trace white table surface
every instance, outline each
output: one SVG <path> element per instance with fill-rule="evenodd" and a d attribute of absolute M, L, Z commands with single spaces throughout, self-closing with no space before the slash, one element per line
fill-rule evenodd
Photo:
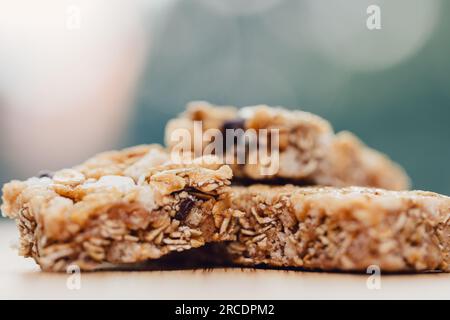
<path fill-rule="evenodd" d="M 412 275 L 381 275 L 381 289 L 368 289 L 366 283 L 369 275 L 325 273 L 292 271 L 230 268 L 224 269 L 161 271 L 117 271 L 81 273 L 80 289 L 76 290 L 67 288 L 67 282 L 70 275 L 41 272 L 32 259 L 25 259 L 17 255 L 16 250 L 12 248 L 17 238 L 17 231 L 15 225 L 9 221 L 0 220 L 0 299 L 7 299 L 351 299 L 450 299 L 450 274 L 439 273 Z"/>

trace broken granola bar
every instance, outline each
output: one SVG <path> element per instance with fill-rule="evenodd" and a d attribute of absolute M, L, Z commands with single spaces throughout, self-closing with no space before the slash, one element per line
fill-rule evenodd
<path fill-rule="evenodd" d="M 101 154 L 74 168 L 57 171 L 50 176 L 36 177 L 23 181 L 13 181 L 3 186 L 3 203 L 1 208 L 3 215 L 16 220 L 20 235 L 20 255 L 34 258 L 44 271 L 65 271 L 69 265 L 75 264 L 82 270 L 93 270 L 114 265 L 138 263 L 150 259 L 156 259 L 168 254 L 202 246 L 207 242 L 235 240 L 236 220 L 240 213 L 232 210 L 229 204 L 229 186 L 232 173 L 228 166 L 206 163 L 199 159 L 187 165 L 167 163 L 167 156 L 158 145 L 131 148 Z"/>
<path fill-rule="evenodd" d="M 227 248 L 231 262 L 252 266 L 260 264 L 275 266 L 328 270 L 362 271 L 370 265 L 376 265 L 385 271 L 399 271 L 450 270 L 450 198 L 429 192 L 415 191 L 398 192 L 359 187 L 341 188 L 255 185 L 247 187 L 231 186 L 232 170 L 212 157 L 204 157 L 181 163 L 172 162 L 163 148 L 157 145 L 143 145 L 122 150 L 103 153 L 76 167 L 42 175 L 23 181 L 12 181 L 3 187 L 2 214 L 17 221 L 20 235 L 20 254 L 35 259 L 43 270 L 64 271 L 70 265 L 75 264 L 83 270 L 92 270 L 121 265 L 133 268 L 137 263 L 160 258 L 169 254 L 201 247 L 208 242 L 221 244 Z"/>
<path fill-rule="evenodd" d="M 349 132 L 334 133 L 330 124 L 320 117 L 307 112 L 260 105 L 239 109 L 227 106 L 215 106 L 205 102 L 191 102 L 184 113 L 169 122 L 166 127 L 166 144 L 171 151 L 181 143 L 183 147 L 194 151 L 200 147 L 204 149 L 211 143 L 217 142 L 212 130 L 223 132 L 222 142 L 225 156 L 231 155 L 231 161 L 224 162 L 232 167 L 235 179 L 248 185 L 256 182 L 276 184 L 292 183 L 297 185 L 366 186 L 397 190 L 409 189 L 409 179 L 403 169 L 383 154 L 364 145 L 359 139 Z M 278 170 L 267 173 L 266 163 L 262 161 L 252 163 L 249 159 L 256 159 L 259 151 L 267 149 L 267 153 L 272 154 L 270 130 L 278 130 Z M 243 134 L 230 137 L 226 133 L 231 129 L 243 132 L 269 130 L 266 139 Z M 192 138 L 180 143 L 179 129 L 185 130 Z M 199 138 L 195 128 L 195 122 L 201 123 L 201 133 L 211 132 L 210 134 Z M 248 147 L 242 157 L 245 161 L 239 161 L 238 148 L 240 144 Z M 251 147 L 251 140 L 256 141 L 257 147 Z"/>
<path fill-rule="evenodd" d="M 324 187 L 297 187 L 293 186 L 275 187 L 263 185 L 256 185 L 249 187 L 233 187 L 233 209 L 244 212 L 245 216 L 238 219 L 239 227 L 238 240 L 228 245 L 228 249 L 236 263 L 251 266 L 261 264 L 284 267 L 298 267 L 321 270 L 365 271 L 368 266 L 375 265 L 383 271 L 396 272 L 437 270 L 450 271 L 450 198 L 430 192 L 416 191 L 388 191 L 380 189 L 353 187 L 342 188 Z"/>

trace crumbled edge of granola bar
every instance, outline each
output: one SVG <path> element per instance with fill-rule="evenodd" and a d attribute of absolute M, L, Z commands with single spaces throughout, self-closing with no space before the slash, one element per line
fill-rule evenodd
<path fill-rule="evenodd" d="M 12 181 L 3 187 L 3 203 L 1 208 L 3 215 L 16 220 L 20 234 L 20 255 L 34 258 L 44 271 L 64 271 L 68 265 L 77 264 L 83 271 L 101 268 L 106 264 L 134 263 L 158 258 L 168 253 L 202 246 L 205 242 L 235 240 L 235 222 L 240 213 L 229 209 L 229 186 L 232 173 L 228 166 L 208 165 L 198 161 L 187 164 L 171 164 L 155 165 L 146 157 L 159 148 L 141 146 L 134 148 L 102 154 L 73 169 L 66 169 L 55 172 L 52 177 L 32 178 L 25 181 Z M 144 172 L 138 179 L 135 174 L 140 170 Z"/>
<path fill-rule="evenodd" d="M 411 184 L 409 177 L 401 166 L 391 160 L 385 155 L 373 149 L 368 147 L 353 134 L 347 131 L 343 131 L 336 134 L 323 161 L 320 164 L 316 179 L 318 185 L 346 186 L 352 185 L 363 186 L 370 186 L 382 188 L 390 190 L 407 190 Z"/>
<path fill-rule="evenodd" d="M 316 187 L 303 188 L 290 186 L 280 187 L 258 186 L 246 187 L 234 187 L 233 208 L 246 214 L 239 219 L 238 240 L 229 244 L 228 249 L 236 263 L 252 266 L 262 264 L 274 266 L 324 270 L 365 271 L 369 265 L 378 265 L 383 272 L 404 272 L 438 270 L 450 272 L 450 198 L 429 192 L 415 191 L 394 192 L 379 189 L 350 187 L 341 189 Z"/>

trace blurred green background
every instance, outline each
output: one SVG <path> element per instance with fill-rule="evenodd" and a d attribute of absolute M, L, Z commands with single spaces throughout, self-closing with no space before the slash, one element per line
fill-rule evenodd
<path fill-rule="evenodd" d="M 41 91 L 35 91 L 33 101 L 39 113 L 15 112 L 14 100 L 0 78 L 0 92 L 4 97 L 3 112 L 2 151 L 0 158 L 0 183 L 13 178 L 24 178 L 43 167 L 50 169 L 75 164 L 96 151 L 141 143 L 162 142 L 165 122 L 184 109 L 184 105 L 191 100 L 206 100 L 218 104 L 242 106 L 257 104 L 277 105 L 314 112 L 331 121 L 336 131 L 351 130 L 370 146 L 381 150 L 403 165 L 413 180 L 414 188 L 434 191 L 450 195 L 450 124 L 450 21 L 446 18 L 450 11 L 450 1 L 394 0 L 387 1 L 343 0 L 280 0 L 240 1 L 172 0 L 174 1 L 135 2 L 127 17 L 137 25 L 120 27 L 128 28 L 116 47 L 105 46 L 100 59 L 86 68 L 86 79 L 91 79 L 98 63 L 113 53 L 124 52 L 97 70 L 114 70 L 115 66 L 122 65 L 119 71 L 108 73 L 83 91 L 79 88 L 82 81 L 67 80 L 62 98 L 57 101 L 60 113 L 67 115 L 63 106 L 77 97 L 110 96 L 124 88 L 123 79 L 126 83 L 125 97 L 98 102 L 93 97 L 85 112 L 78 109 L 66 124 L 67 128 L 45 134 L 45 141 L 39 133 L 42 127 L 51 129 L 56 120 L 53 114 L 39 111 Z M 377 3 L 381 9 L 382 30 L 367 30 L 367 6 Z M 102 31 L 112 38 L 118 34 L 115 19 L 102 21 Z M 35 131 L 27 133 L 23 120 L 25 114 L 31 124 L 39 116 L 45 121 Z M 84 59 L 69 60 L 68 65 L 78 68 L 89 63 L 89 52 Z M 95 36 L 96 41 L 78 45 L 93 48 L 109 37 Z M 24 139 L 13 142 L 18 128 L 25 130 Z M 108 82 L 117 79 L 107 90 L 94 89 Z M 123 6 L 117 13 L 117 21 L 124 21 Z M 82 27 L 80 33 L 95 34 L 95 30 Z M 117 105 L 95 111 L 96 105 Z M 60 85 L 55 89 L 47 85 L 44 92 L 56 92 Z M 48 152 L 53 156 L 39 159 L 39 154 Z M 114 14 L 99 10 L 93 16 Z M 116 26 L 109 31 L 103 31 L 108 24 Z M 81 54 L 76 51 L 63 53 L 70 55 Z M 17 48 L 9 48 L 11 57 Z M 34 58 L 31 50 L 28 58 Z"/>
<path fill-rule="evenodd" d="M 302 24 L 285 19 L 300 19 L 302 10 L 308 10 L 303 1 L 285 1 L 277 7 L 258 15 L 224 16 L 211 15 L 204 7 L 187 2 L 177 5 L 162 29 L 163 35 L 157 39 L 155 55 L 145 75 L 139 101 L 139 114 L 132 143 L 142 143 L 152 138 L 162 142 L 163 124 L 173 116 L 174 111 L 181 112 L 185 103 L 190 100 L 205 99 L 215 103 L 242 106 L 262 103 L 312 111 L 331 121 L 336 130 L 350 130 L 357 134 L 369 145 L 383 151 L 403 165 L 412 178 L 415 188 L 430 190 L 450 194 L 450 123 L 450 21 L 445 18 L 445 13 L 450 13 L 450 1 L 441 2 L 436 24 L 425 44 L 409 57 L 392 66 L 370 70 L 352 70 L 332 62 L 309 47 L 309 34 L 297 29 Z M 384 54 L 392 40 L 386 38 L 393 19 L 401 19 L 402 31 L 415 33 L 417 23 L 415 10 L 410 17 L 406 6 L 390 15 L 382 7 L 382 29 L 378 31 L 361 30 L 366 42 L 375 42 L 373 51 L 364 52 L 368 64 L 380 61 L 372 56 Z M 284 41 L 269 28 L 284 21 L 285 25 L 281 31 L 291 42 Z M 323 37 L 333 36 L 333 23 L 323 24 Z M 335 18 L 345 24 L 345 11 Z M 358 50 L 359 41 L 353 41 L 350 49 Z M 361 29 L 366 27 L 361 20 Z M 399 43 L 403 36 L 400 31 Z M 337 8 L 333 5 L 328 10 Z"/>

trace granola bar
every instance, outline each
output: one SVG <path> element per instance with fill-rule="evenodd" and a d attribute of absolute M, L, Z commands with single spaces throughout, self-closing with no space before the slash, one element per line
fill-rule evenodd
<path fill-rule="evenodd" d="M 236 217 L 240 215 L 229 206 L 231 169 L 227 166 L 203 161 L 199 159 L 189 164 L 171 164 L 160 146 L 142 146 L 101 154 L 74 168 L 48 173 L 23 181 L 13 181 L 3 186 L 3 203 L 1 208 L 3 215 L 16 220 L 20 235 L 20 255 L 33 258 L 45 271 L 64 271 L 70 264 L 76 264 L 83 270 L 92 270 L 115 265 L 138 263 L 150 259 L 157 259 L 169 253 L 182 251 L 203 246 L 207 242 L 235 240 Z"/>
<path fill-rule="evenodd" d="M 173 133 L 182 128 L 195 137 L 194 122 L 201 121 L 203 133 L 209 130 L 221 130 L 224 135 L 224 148 L 236 158 L 237 140 L 226 141 L 226 129 L 238 129 L 247 130 L 252 129 L 260 133 L 262 129 L 277 129 L 279 134 L 279 168 L 274 172 L 267 174 L 262 161 L 258 163 L 251 163 L 225 162 L 232 167 L 235 179 L 247 184 L 251 184 L 256 182 L 278 184 L 292 183 L 298 185 L 312 185 L 347 186 L 351 185 L 377 187 L 393 190 L 403 190 L 409 188 L 409 178 L 401 167 L 392 161 L 385 155 L 364 145 L 359 139 L 349 132 L 342 132 L 335 134 L 329 122 L 311 113 L 261 105 L 239 109 L 229 106 L 215 106 L 205 102 L 192 102 L 187 105 L 187 110 L 178 117 L 169 121 L 166 127 L 166 144 L 172 151 L 179 143 L 179 137 Z M 257 142 L 257 148 L 248 151 L 247 158 L 254 156 L 263 148 L 270 149 L 269 142 L 260 138 Z M 213 137 L 202 137 L 200 141 L 203 147 L 214 141 Z M 194 141 L 199 141 L 194 138 L 183 148 L 196 149 Z"/>
<path fill-rule="evenodd" d="M 327 187 L 297 187 L 293 186 L 275 187 L 264 185 L 256 185 L 249 187 L 233 187 L 233 209 L 244 212 L 245 216 L 239 218 L 239 227 L 238 240 L 228 245 L 228 250 L 236 263 L 251 266 L 262 264 L 277 266 L 324 270 L 363 271 L 370 265 L 377 265 L 384 271 L 394 272 L 436 270 L 450 271 L 450 198 L 430 192 L 416 191 L 388 191 L 379 189 L 356 187 L 339 188 Z"/>
<path fill-rule="evenodd" d="M 20 237 L 20 254 L 35 259 L 43 270 L 64 271 L 68 265 L 77 264 L 82 270 L 91 270 L 120 265 L 134 268 L 140 262 L 162 258 L 171 253 L 185 251 L 187 257 L 191 249 L 201 247 L 207 243 L 217 243 L 225 246 L 231 258 L 221 253 L 219 260 L 252 266 L 259 264 L 326 270 L 364 270 L 368 265 L 375 264 L 387 271 L 449 270 L 450 232 L 450 198 L 429 192 L 413 191 L 394 192 L 379 189 L 351 187 L 345 188 L 253 185 L 249 187 L 230 186 L 231 169 L 213 158 L 204 157 L 181 163 L 173 163 L 164 149 L 157 145 L 143 145 L 122 150 L 102 153 L 73 168 L 54 172 L 42 172 L 40 176 L 23 181 L 12 181 L 3 187 L 2 214 L 17 221 Z M 217 261 L 216 257 L 208 257 L 207 261 Z"/>

